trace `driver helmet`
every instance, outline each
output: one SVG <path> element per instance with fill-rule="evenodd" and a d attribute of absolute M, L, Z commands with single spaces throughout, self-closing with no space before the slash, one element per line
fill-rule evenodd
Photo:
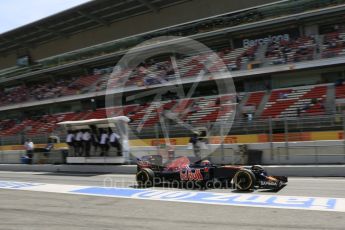
<path fill-rule="evenodd" d="M 260 165 L 254 165 L 253 167 L 252 165 L 252 170 L 261 172 L 265 171 L 263 167 Z"/>
<path fill-rule="evenodd" d="M 205 160 L 201 161 L 200 165 L 203 166 L 207 166 L 211 165 L 211 162 L 208 160 Z"/>

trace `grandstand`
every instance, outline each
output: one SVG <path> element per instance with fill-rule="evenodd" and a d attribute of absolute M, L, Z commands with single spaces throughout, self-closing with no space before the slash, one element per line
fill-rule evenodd
<path fill-rule="evenodd" d="M 343 65 L 345 61 L 345 0 L 258 1 L 251 5 L 245 2 L 240 10 L 222 1 L 171 1 L 167 0 L 151 1 L 107 1 L 91 2 L 7 33 L 0 35 L 0 68 L 0 138 L 4 144 L 19 144 L 24 137 L 36 137 L 38 142 L 44 143 L 50 134 L 60 134 L 57 123 L 64 121 L 106 118 L 107 114 L 105 104 L 107 84 L 114 66 L 129 49 L 136 47 L 133 52 L 140 53 L 161 46 L 159 40 L 154 43 L 137 47 L 142 41 L 161 36 L 184 36 L 202 42 L 216 52 L 232 75 L 211 75 L 200 84 L 192 98 L 180 98 L 174 94 L 165 96 L 161 103 L 154 102 L 151 97 L 144 97 L 111 109 L 114 115 L 125 115 L 131 118 L 131 127 L 144 126 L 142 136 L 146 138 L 157 137 L 153 130 L 159 123 L 159 117 L 167 111 L 179 114 L 180 120 L 195 127 L 220 124 L 234 113 L 233 95 L 220 95 L 214 87 L 216 83 L 232 78 L 237 90 L 237 113 L 233 128 L 229 134 L 268 134 L 268 129 L 276 135 L 273 140 L 282 141 L 279 133 L 284 132 L 284 123 L 288 119 L 292 132 L 297 133 L 291 140 L 308 140 L 300 133 L 312 131 L 316 128 L 327 131 L 342 130 L 341 119 L 345 102 L 345 69 Z M 177 75 L 170 58 L 173 54 L 166 53 L 152 57 L 133 70 L 123 69 L 111 86 L 115 91 L 121 87 L 121 93 L 132 96 L 151 88 L 157 88 L 164 82 L 176 82 Z M 174 54 L 184 90 L 188 90 L 200 74 L 208 74 L 205 68 L 209 53 L 202 52 L 187 56 Z M 149 21 L 140 28 L 128 28 L 119 34 L 107 36 L 105 31 L 113 31 L 126 25 L 150 17 L 154 20 L 161 17 L 161 28 Z M 169 14 L 181 9 L 190 13 L 184 18 L 168 23 Z M 176 131 L 172 136 L 181 137 L 190 135 L 176 122 L 169 128 Z M 148 79 L 142 68 L 156 74 L 162 79 Z M 220 62 L 210 65 L 209 72 L 222 71 Z M 68 15 L 72 21 L 63 23 L 57 21 Z M 82 37 L 91 34 L 96 34 L 94 41 Z M 193 15 L 192 7 L 198 7 L 200 15 Z M 28 31 L 23 39 L 11 39 Z M 211 5 L 210 13 L 206 15 L 204 10 Z M 320 123 L 321 120 L 334 120 L 330 123 Z M 276 125 L 268 127 L 272 120 Z M 114 14 L 114 9 L 118 9 L 119 14 Z M 148 109 L 152 112 L 146 117 Z"/>

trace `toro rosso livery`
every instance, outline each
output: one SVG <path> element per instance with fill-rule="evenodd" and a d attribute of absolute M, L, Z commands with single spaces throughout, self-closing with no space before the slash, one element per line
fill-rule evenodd
<path fill-rule="evenodd" d="M 265 189 L 278 190 L 285 186 L 288 180 L 287 177 L 281 176 L 268 176 L 263 167 L 256 165 L 248 167 L 240 166 L 227 166 L 215 165 L 207 160 L 191 161 L 194 159 L 187 157 L 181 157 L 162 165 L 162 157 L 158 155 L 152 155 L 150 156 L 146 156 L 137 161 L 137 171 L 136 178 L 137 182 L 140 187 L 149 187 L 165 183 L 176 183 L 180 185 L 188 185 L 189 188 L 194 187 L 204 188 L 226 186 L 242 191 L 248 191 L 254 189 Z"/>

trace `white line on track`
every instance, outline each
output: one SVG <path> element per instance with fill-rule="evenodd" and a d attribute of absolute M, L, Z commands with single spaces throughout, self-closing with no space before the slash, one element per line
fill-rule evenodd
<path fill-rule="evenodd" d="M 338 176 L 336 180 L 336 178 L 303 178 L 293 177 L 289 177 L 289 181 L 316 181 L 320 182 L 318 181 L 336 182 L 341 182 L 345 183 L 345 178 L 341 179 L 338 179 Z"/>
<path fill-rule="evenodd" d="M 14 174 L 29 175 L 43 175 L 48 173 L 45 172 L 24 172 L 8 171 L 0 171 L 0 174 Z"/>

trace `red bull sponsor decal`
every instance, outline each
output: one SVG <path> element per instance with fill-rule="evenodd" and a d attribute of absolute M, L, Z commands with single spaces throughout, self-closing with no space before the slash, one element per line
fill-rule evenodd
<path fill-rule="evenodd" d="M 185 169 L 180 171 L 180 179 L 183 181 L 201 181 L 203 180 L 203 176 L 201 172 L 201 169 Z"/>

